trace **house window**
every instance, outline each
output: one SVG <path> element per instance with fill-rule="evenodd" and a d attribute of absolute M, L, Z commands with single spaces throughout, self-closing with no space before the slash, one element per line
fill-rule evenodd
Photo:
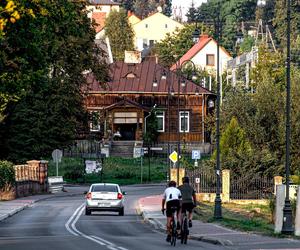
<path fill-rule="evenodd" d="M 148 24 L 145 24 L 145 28 L 148 28 Z"/>
<path fill-rule="evenodd" d="M 168 26 L 169 25 L 165 24 L 165 28 L 168 28 Z"/>
<path fill-rule="evenodd" d="M 187 111 L 180 111 L 179 116 L 180 117 L 179 120 L 179 124 L 180 132 L 189 132 L 189 112 Z"/>
<path fill-rule="evenodd" d="M 207 54 L 206 57 L 206 65 L 209 66 L 214 66 L 215 64 L 215 55 L 213 54 Z"/>
<path fill-rule="evenodd" d="M 149 40 L 149 46 L 150 48 L 154 46 L 154 40 Z"/>
<path fill-rule="evenodd" d="M 160 132 L 164 132 L 165 130 L 165 112 L 163 111 L 158 111 L 156 112 L 157 124 L 157 131 Z"/>
<path fill-rule="evenodd" d="M 143 48 L 147 48 L 148 46 L 148 40 L 147 39 L 143 39 Z"/>
<path fill-rule="evenodd" d="M 90 131 L 94 132 L 93 131 L 97 132 L 95 131 L 100 131 L 100 116 L 99 112 L 94 111 L 90 113 Z"/>

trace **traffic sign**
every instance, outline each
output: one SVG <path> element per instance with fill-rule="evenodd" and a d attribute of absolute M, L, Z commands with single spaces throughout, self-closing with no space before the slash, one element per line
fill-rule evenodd
<path fill-rule="evenodd" d="M 195 178 L 195 183 L 198 184 L 200 183 L 200 178 Z"/>
<path fill-rule="evenodd" d="M 62 155 L 62 151 L 58 149 L 55 149 L 52 153 L 52 157 L 54 162 L 57 163 L 61 162 Z"/>
<path fill-rule="evenodd" d="M 178 155 L 176 151 L 174 151 L 169 155 L 169 159 L 174 163 L 176 163 L 178 160 Z"/>
<path fill-rule="evenodd" d="M 195 160 L 201 159 L 201 151 L 199 150 L 192 150 L 192 159 Z"/>

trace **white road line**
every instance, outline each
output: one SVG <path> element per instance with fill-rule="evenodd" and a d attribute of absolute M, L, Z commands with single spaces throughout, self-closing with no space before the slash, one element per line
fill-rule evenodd
<path fill-rule="evenodd" d="M 68 231 L 73 235 L 77 236 L 79 235 L 75 233 L 71 230 L 69 225 L 73 219 L 76 215 L 78 211 L 84 204 L 83 202 L 83 204 L 79 206 L 69 219 L 66 223 L 65 226 Z"/>
<path fill-rule="evenodd" d="M 77 233 L 80 235 L 81 235 L 83 234 L 79 231 L 77 229 L 75 225 L 82 213 L 85 208 L 83 204 L 83 207 L 79 211 L 77 215 L 73 221 L 73 223 L 71 225 L 72 229 Z"/>
<path fill-rule="evenodd" d="M 65 225 L 66 229 L 73 235 L 77 236 L 81 236 L 98 244 L 106 247 L 111 250 L 128 250 L 128 249 L 121 247 L 118 246 L 113 243 L 101 238 L 97 236 L 89 236 L 81 232 L 76 228 L 76 224 L 79 219 L 85 208 L 85 203 L 84 203 L 78 207 L 69 219 Z"/>

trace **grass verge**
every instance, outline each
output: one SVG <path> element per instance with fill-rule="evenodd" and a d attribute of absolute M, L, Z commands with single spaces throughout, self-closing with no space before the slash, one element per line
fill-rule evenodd
<path fill-rule="evenodd" d="M 62 161 L 59 165 L 59 175 L 63 176 L 65 181 L 69 183 L 93 183 L 102 181 L 107 182 L 117 183 L 121 185 L 144 183 L 158 183 L 166 180 L 167 167 L 164 159 L 160 158 L 144 158 L 142 166 L 140 159 L 111 157 L 104 159 L 103 174 L 86 174 L 85 171 L 84 159 L 80 158 L 62 158 Z M 52 160 L 49 160 L 49 167 L 48 172 L 49 176 L 56 176 L 56 166 Z M 141 178 L 141 172 L 142 174 L 142 181 Z"/>
<path fill-rule="evenodd" d="M 214 219 L 213 215 L 214 209 L 214 203 L 210 203 L 202 202 L 197 207 L 195 213 L 195 218 L 204 222 L 215 222 L 226 227 L 240 231 L 250 232 L 265 235 L 277 237 L 292 237 L 281 234 L 274 234 L 274 226 L 272 222 L 272 218 L 271 211 L 268 205 L 241 205 L 230 203 L 222 203 L 222 213 L 223 219 L 219 220 Z M 293 237 L 294 238 L 300 239 L 300 237 Z"/>

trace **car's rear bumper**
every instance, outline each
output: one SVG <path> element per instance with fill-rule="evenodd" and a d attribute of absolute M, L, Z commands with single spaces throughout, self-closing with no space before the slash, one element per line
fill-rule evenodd
<path fill-rule="evenodd" d="M 92 210 L 97 210 L 101 211 L 107 210 L 105 211 L 111 210 L 115 210 L 115 211 L 119 210 L 124 207 L 123 202 L 122 200 L 87 200 L 86 203 L 86 208 Z"/>
<path fill-rule="evenodd" d="M 124 207 L 86 207 L 88 210 L 93 211 L 109 211 L 116 212 L 120 212 L 120 210 Z"/>

